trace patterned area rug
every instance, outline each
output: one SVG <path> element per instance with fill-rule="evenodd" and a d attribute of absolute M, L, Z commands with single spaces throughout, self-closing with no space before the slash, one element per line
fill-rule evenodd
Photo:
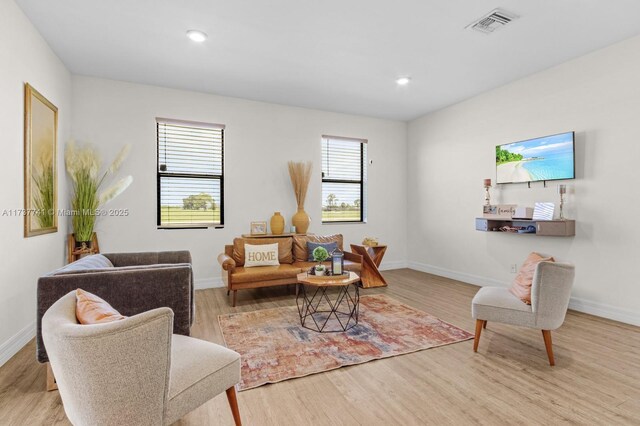
<path fill-rule="evenodd" d="M 320 333 L 301 327 L 297 306 L 268 309 L 245 313 L 222 315 L 218 318 L 226 345 L 242 355 L 240 391 L 269 384 L 352 365 L 464 341 L 472 338 L 473 334 L 452 325 L 422 311 L 413 308 L 384 295 L 372 295 L 360 297 L 360 315 L 358 325 L 346 332 Z"/>

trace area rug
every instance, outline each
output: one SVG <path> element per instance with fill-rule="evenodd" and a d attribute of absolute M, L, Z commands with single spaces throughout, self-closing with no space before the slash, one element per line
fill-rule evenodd
<path fill-rule="evenodd" d="M 241 380 L 238 390 L 245 390 L 268 384 L 305 376 L 347 366 L 465 341 L 472 338 L 473 334 L 384 295 L 372 295 L 360 297 L 359 324 L 346 332 L 320 333 L 301 327 L 297 306 L 268 309 L 245 313 L 222 315 L 218 317 L 226 346 L 241 354 Z"/>

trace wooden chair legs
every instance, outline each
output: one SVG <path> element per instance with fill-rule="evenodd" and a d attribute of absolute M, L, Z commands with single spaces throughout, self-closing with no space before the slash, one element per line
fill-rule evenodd
<path fill-rule="evenodd" d="M 234 420 L 236 426 L 241 426 L 241 420 L 238 405 L 236 392 L 235 387 L 232 387 L 228 389 L 227 388 L 226 392 L 228 400 L 232 413 Z"/>
<path fill-rule="evenodd" d="M 236 302 L 237 290 L 233 290 L 232 303 L 232 307 L 236 307 Z"/>
<path fill-rule="evenodd" d="M 57 383 L 50 364 L 48 361 L 46 364 L 46 390 L 49 391 L 57 390 L 58 388 Z"/>
<path fill-rule="evenodd" d="M 486 321 L 484 320 L 478 319 L 476 322 L 476 326 L 473 349 L 475 353 L 477 351 L 483 326 L 486 326 Z"/>
<path fill-rule="evenodd" d="M 548 357 L 550 365 L 554 367 L 555 364 L 552 345 L 551 331 L 549 330 L 542 330 L 542 332 Z"/>
<path fill-rule="evenodd" d="M 545 345 L 550 365 L 553 366 L 555 365 L 553 350 L 552 345 L 551 330 L 542 330 Z M 475 333 L 473 349 L 476 353 L 478 348 L 482 330 L 487 328 L 487 321 L 483 320 L 477 319 Z"/>

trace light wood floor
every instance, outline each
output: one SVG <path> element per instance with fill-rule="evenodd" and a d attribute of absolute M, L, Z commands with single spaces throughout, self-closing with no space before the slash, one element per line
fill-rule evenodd
<path fill-rule="evenodd" d="M 337 425 L 500 424 L 594 424 L 609 425 L 640 424 L 640 328 L 575 312 L 569 312 L 565 324 L 553 334 L 556 367 L 548 366 L 541 331 L 525 329 L 490 323 L 482 335 L 479 352 L 473 354 L 471 341 L 376 361 L 270 385 L 239 393 L 240 410 L 245 425 Z M 0 369 L 0 425 L 68 424 L 57 392 L 44 392 L 45 368 L 36 362 L 33 341 Z M 364 294 L 383 293 L 470 331 L 475 327 L 470 315 L 470 302 L 478 287 L 406 269 L 384 272 L 390 287 L 363 291 Z M 238 308 L 230 308 L 224 288 L 204 290 L 196 292 L 197 321 L 193 330 L 194 336 L 218 343 L 222 341 L 216 315 L 223 313 L 254 310 L 295 304 L 294 297 L 282 288 L 238 292 Z M 233 424 L 224 393 L 180 420 L 179 425 Z"/>

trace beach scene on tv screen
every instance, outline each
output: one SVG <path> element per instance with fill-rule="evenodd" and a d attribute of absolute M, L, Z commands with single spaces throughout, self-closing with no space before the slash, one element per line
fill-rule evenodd
<path fill-rule="evenodd" d="M 524 182 L 546 180 L 569 179 L 574 178 L 573 133 L 565 133 L 531 140 L 496 146 L 497 183 L 506 183 Z"/>

